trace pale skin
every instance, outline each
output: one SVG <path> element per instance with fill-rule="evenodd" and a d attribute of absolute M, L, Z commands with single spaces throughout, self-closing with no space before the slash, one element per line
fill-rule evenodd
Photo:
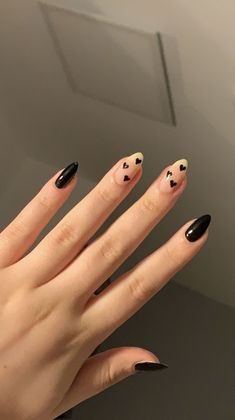
<path fill-rule="evenodd" d="M 97 346 L 133 315 L 197 254 L 207 241 L 208 229 L 197 242 L 189 242 L 185 237 L 185 232 L 195 219 L 190 220 L 182 226 L 160 247 L 119 278 L 98 295 L 93 294 L 104 281 L 113 274 L 173 207 L 186 188 L 187 180 L 186 174 L 179 188 L 168 192 L 160 190 L 160 185 L 169 167 L 165 168 L 139 199 L 129 208 L 98 238 L 86 245 L 102 224 L 138 183 L 143 173 L 143 167 L 139 166 L 138 173 L 127 183 L 118 183 L 113 173 L 129 158 L 125 157 L 118 161 L 86 196 L 67 213 L 64 217 L 42 240 L 32 251 L 28 251 L 40 233 L 68 198 L 79 181 L 79 174 L 74 176 L 71 182 L 62 189 L 58 189 L 54 184 L 61 170 L 45 183 L 35 196 L 0 234 L 0 390 L 0 418 L 7 420 L 51 420 L 87 399 L 135 373 L 134 364 L 141 361 L 159 362 L 158 357 L 150 351 L 137 347 L 116 348 L 90 356 Z"/>

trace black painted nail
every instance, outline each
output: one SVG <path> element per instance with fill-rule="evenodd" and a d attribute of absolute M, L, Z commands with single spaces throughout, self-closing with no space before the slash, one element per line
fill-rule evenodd
<path fill-rule="evenodd" d="M 211 221 L 211 216 L 207 214 L 202 216 L 195 221 L 193 223 L 186 231 L 185 234 L 186 238 L 191 242 L 193 242 L 199 239 L 204 234 L 208 227 Z"/>
<path fill-rule="evenodd" d="M 138 371 L 153 371 L 160 370 L 166 368 L 168 368 L 168 365 L 162 363 L 148 362 L 140 362 L 136 364 L 135 365 L 135 370 Z"/>
<path fill-rule="evenodd" d="M 73 162 L 64 169 L 56 180 L 55 183 L 55 184 L 57 188 L 61 188 L 68 184 L 70 182 L 77 171 L 78 167 L 78 162 Z"/>

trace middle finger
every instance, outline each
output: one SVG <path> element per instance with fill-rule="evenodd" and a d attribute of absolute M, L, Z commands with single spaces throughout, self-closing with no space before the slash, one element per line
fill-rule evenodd
<path fill-rule="evenodd" d="M 104 234 L 99 237 L 90 245 L 61 273 L 51 281 L 51 286 L 54 287 L 56 292 L 62 293 L 63 298 L 66 290 L 71 297 L 84 295 L 87 300 L 93 292 L 104 282 L 106 278 L 110 277 L 122 263 L 138 246 L 150 232 L 173 206 L 186 187 L 187 181 L 186 173 L 188 165 L 187 159 L 182 159 L 164 169 L 158 178 L 151 185 L 141 198 L 136 202 L 109 227 Z"/>

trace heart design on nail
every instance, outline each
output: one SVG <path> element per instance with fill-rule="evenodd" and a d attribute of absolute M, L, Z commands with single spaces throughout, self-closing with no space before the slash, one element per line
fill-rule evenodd
<path fill-rule="evenodd" d="M 182 163 L 180 166 L 180 171 L 182 171 L 186 170 L 186 165 L 185 167 Z"/>
<path fill-rule="evenodd" d="M 126 175 L 125 174 L 124 181 L 129 181 L 130 179 L 128 175 Z"/>
<path fill-rule="evenodd" d="M 125 169 L 129 168 L 129 165 L 125 162 L 123 165 L 123 169 Z"/>
<path fill-rule="evenodd" d="M 143 161 L 141 159 L 137 158 L 136 159 L 136 165 L 141 163 Z"/>
<path fill-rule="evenodd" d="M 165 176 L 169 177 L 167 176 L 172 176 L 174 174 L 172 172 L 168 170 L 167 175 Z"/>
<path fill-rule="evenodd" d="M 171 179 L 170 184 L 172 188 L 178 184 L 172 180 Z"/>

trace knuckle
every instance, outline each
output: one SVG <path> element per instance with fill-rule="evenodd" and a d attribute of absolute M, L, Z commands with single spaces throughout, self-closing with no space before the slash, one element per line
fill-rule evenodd
<path fill-rule="evenodd" d="M 112 263 L 118 260 L 122 257 L 124 251 L 120 244 L 118 244 L 117 240 L 115 243 L 113 239 L 106 239 L 102 244 L 100 248 L 100 252 L 102 257 L 110 263 Z"/>
<path fill-rule="evenodd" d="M 58 231 L 56 234 L 54 239 L 57 245 L 70 246 L 75 244 L 78 239 L 75 233 L 75 230 L 73 225 L 72 225 L 68 222 L 63 222 L 58 229 Z"/>
<path fill-rule="evenodd" d="M 97 186 L 97 191 L 98 195 L 102 202 L 109 203 L 113 202 L 114 198 L 113 194 L 112 189 L 104 186 L 99 186 L 98 188 Z"/>
<path fill-rule="evenodd" d="M 146 213 L 146 211 L 152 213 L 156 213 L 159 209 L 159 202 L 157 198 L 152 195 L 147 194 L 143 196 L 141 202 L 142 200 L 142 208 Z"/>
<path fill-rule="evenodd" d="M 2 233 L 3 235 L 7 234 L 6 235 L 11 237 L 15 237 L 19 235 L 24 235 L 27 233 L 28 229 L 24 222 L 23 223 L 23 219 L 19 219 L 12 222 Z"/>
<path fill-rule="evenodd" d="M 51 205 L 50 201 L 47 195 L 43 193 L 43 194 L 41 193 L 39 194 L 38 195 L 38 199 L 37 197 L 38 205 L 43 209 L 41 210 L 46 210 L 46 212 L 50 209 Z"/>
<path fill-rule="evenodd" d="M 129 284 L 129 292 L 132 297 L 136 302 L 141 304 L 147 300 L 153 292 L 150 288 L 149 286 L 146 286 L 147 282 L 145 280 L 143 274 L 142 276 L 138 275 L 135 274 L 131 280 Z"/>
<path fill-rule="evenodd" d="M 175 269 L 181 266 L 182 264 L 182 260 L 181 256 L 182 254 L 175 251 L 176 249 L 176 247 L 174 248 L 171 246 L 167 244 L 166 243 L 165 250 L 168 263 L 172 266 L 173 269 Z"/>
<path fill-rule="evenodd" d="M 116 370 L 110 360 L 103 370 L 101 374 L 101 380 L 102 386 L 104 389 L 108 387 L 112 384 L 116 382 L 118 379 L 118 375 Z"/>

